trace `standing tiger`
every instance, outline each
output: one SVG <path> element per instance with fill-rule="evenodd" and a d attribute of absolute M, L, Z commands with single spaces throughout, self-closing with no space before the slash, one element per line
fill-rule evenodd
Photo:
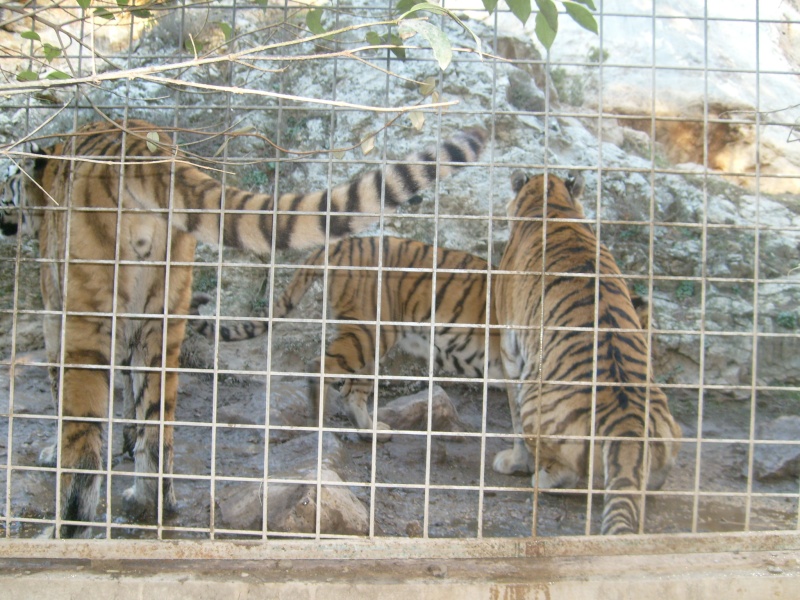
<path fill-rule="evenodd" d="M 395 346 L 427 360 L 430 356 L 431 310 L 435 299 L 433 347 L 437 369 L 460 376 L 480 379 L 484 375 L 488 262 L 463 251 L 445 249 L 414 240 L 386 236 L 344 239 L 331 246 L 327 254 L 328 282 L 327 289 L 331 318 L 338 321 L 335 335 L 326 347 L 323 374 L 339 379 L 346 374 L 373 374 L 377 342 L 380 360 Z M 314 282 L 324 276 L 322 267 L 325 263 L 325 249 L 313 251 L 273 307 L 273 319 L 289 315 Z M 345 409 L 354 427 L 372 431 L 373 423 L 366 406 L 374 385 L 370 378 L 346 378 L 341 389 Z M 269 321 L 261 320 L 220 327 L 219 338 L 225 341 L 238 341 L 265 334 L 269 329 Z M 497 330 L 491 329 L 489 343 L 488 378 L 502 379 Z M 197 331 L 214 340 L 213 322 L 195 321 Z M 308 371 L 320 373 L 320 362 L 319 358 L 308 366 Z M 313 407 L 319 395 L 312 385 L 310 399 Z M 376 422 L 376 430 L 389 429 L 385 423 Z M 490 311 L 489 326 L 495 325 L 494 311 Z M 207 299 L 195 294 L 194 305 Z M 383 433 L 378 440 L 385 441 L 389 436 Z M 436 273 L 435 289 L 433 278 L 434 268 Z"/>
<path fill-rule="evenodd" d="M 173 487 L 173 430 L 178 379 L 178 357 L 190 304 L 193 258 L 197 240 L 266 254 L 275 248 L 300 248 L 322 243 L 327 235 L 336 238 L 362 229 L 376 221 L 382 208 L 392 211 L 443 175 L 476 158 L 485 143 L 485 132 L 477 128 L 460 133 L 437 149 L 431 149 L 407 156 L 407 163 L 370 171 L 345 184 L 309 194 L 284 194 L 274 204 L 272 196 L 227 188 L 192 165 L 163 129 L 144 121 L 132 120 L 123 123 L 99 122 L 81 128 L 69 141 L 56 145 L 34 163 L 30 177 L 20 171 L 4 188 L 4 203 L 13 202 L 18 208 L 3 214 L 3 231 L 13 231 L 21 218 L 39 230 L 43 303 L 46 309 L 45 336 L 48 357 L 57 378 L 53 386 L 63 417 L 60 454 L 53 448 L 43 450 L 40 461 L 64 468 L 60 489 L 61 537 L 90 536 L 101 484 L 103 423 L 108 419 L 109 390 L 115 368 L 122 372 L 127 436 L 126 449 L 133 452 L 137 477 L 123 495 L 128 509 L 140 512 L 157 504 L 160 489 L 165 513 L 176 508 Z M 62 323 L 65 345 L 60 348 Z"/>
<path fill-rule="evenodd" d="M 575 486 L 579 480 L 604 471 L 604 506 L 601 529 L 603 534 L 633 533 L 639 530 L 641 495 L 647 485 L 656 490 L 662 485 L 678 453 L 681 430 L 669 412 L 667 398 L 659 388 L 651 384 L 645 338 L 627 287 L 611 254 L 585 222 L 581 204 L 562 180 L 552 175 L 527 178 L 515 175 L 512 183 L 516 196 L 507 206 L 511 234 L 496 275 L 495 290 L 497 318 L 500 325 L 502 362 L 506 377 L 520 382 L 508 385 L 509 403 L 516 432 L 525 435 L 512 448 L 496 454 L 494 469 L 503 473 L 538 470 L 533 482 L 541 489 Z M 569 437 L 596 435 L 595 464 L 589 464 L 591 445 L 586 439 L 573 441 Z M 645 449 L 643 438 L 651 440 Z"/>

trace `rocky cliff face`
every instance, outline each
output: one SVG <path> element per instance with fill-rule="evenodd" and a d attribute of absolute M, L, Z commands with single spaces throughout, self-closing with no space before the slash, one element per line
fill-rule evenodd
<path fill-rule="evenodd" d="M 411 50 L 407 62 L 376 51 L 367 57 L 402 78 L 353 60 L 267 62 L 281 71 L 203 67 L 184 76 L 198 82 L 265 90 L 377 106 L 425 103 L 414 82 L 437 76 L 442 100 L 458 100 L 458 105 L 427 113 L 420 131 L 404 116 L 375 140 L 390 159 L 466 125 L 490 126 L 494 141 L 481 166 L 468 168 L 426 196 L 423 214 L 386 218 L 385 230 L 470 251 L 497 261 L 506 237 L 505 206 L 512 194 L 508 179 L 513 169 L 583 170 L 587 185 L 584 205 L 636 291 L 650 297 L 655 320 L 656 374 L 661 381 L 678 385 L 718 384 L 725 393 L 746 398 L 753 384 L 796 385 L 800 364 L 797 269 L 800 264 L 800 224 L 795 194 L 800 176 L 800 144 L 787 142 L 795 109 L 772 113 L 800 96 L 800 80 L 786 74 L 796 67 L 796 26 L 781 21 L 787 15 L 797 21 L 796 2 L 763 7 L 765 22 L 713 20 L 720 15 L 752 20 L 748 2 L 733 2 L 705 24 L 692 1 L 671 1 L 669 17 L 652 20 L 642 1 L 619 4 L 640 17 L 614 17 L 607 1 L 602 52 L 592 49 L 600 40 L 565 23 L 553 52 L 549 89 L 540 56 L 527 33 L 501 21 L 498 31 L 475 19 L 468 21 L 489 51 L 513 62 L 457 53 L 454 63 L 442 74 L 426 50 Z M 172 124 L 175 103 L 180 103 L 179 126 L 223 129 L 228 126 L 269 136 L 284 147 L 304 151 L 353 146 L 386 123 L 386 116 L 361 110 L 339 110 L 289 102 L 278 112 L 275 99 L 227 96 L 224 92 L 191 93 L 134 79 L 124 98 L 112 84 L 87 91 L 98 106 L 128 106 L 130 115 Z M 228 181 L 270 189 L 277 178 L 280 191 L 316 189 L 345 179 L 385 155 L 382 149 L 364 158 L 357 148 L 340 158 L 279 155 L 255 136 L 233 139 L 224 149 L 239 162 L 230 163 Z M 256 270 L 223 268 L 223 310 L 246 315 L 263 275 Z M 166 19 L 141 36 L 129 66 L 145 64 L 147 56 L 178 52 L 176 31 L 191 25 Z M 23 108 L 0 112 L 0 129 L 8 142 L 17 132 Z M 241 21 L 241 32 L 258 37 L 268 18 L 249 15 Z M 69 131 L 74 114 L 67 110 L 51 123 L 49 131 Z M 455 26 L 447 29 L 455 46 L 472 47 L 471 38 Z M 201 22 L 225 21 L 231 15 L 209 8 Z M 192 150 L 213 155 L 222 148 L 216 139 Z M 31 124 L 45 120 L 46 109 L 31 113 Z M 293 263 L 302 258 L 287 254 L 275 260 Z M 79 120 L 94 118 L 91 109 L 82 109 Z M 364 40 L 361 32 L 350 35 L 354 45 Z M 17 249 L 3 242 L 7 256 Z M 359 21 L 344 15 L 340 24 Z M 756 120 L 750 109 L 765 112 Z M 297 55 L 314 48 L 296 48 Z"/>

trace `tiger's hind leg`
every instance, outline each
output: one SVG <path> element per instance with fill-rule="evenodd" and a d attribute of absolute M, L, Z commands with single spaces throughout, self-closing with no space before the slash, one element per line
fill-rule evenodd
<path fill-rule="evenodd" d="M 43 329 L 48 369 L 48 374 L 54 411 L 58 411 L 61 349 L 61 314 L 48 314 L 43 317 Z M 59 282 L 59 274 L 58 267 L 53 264 L 43 263 L 40 267 L 40 278 L 44 307 L 49 311 L 62 311 L 62 300 Z M 57 459 L 57 441 L 43 448 L 39 454 L 37 462 L 40 466 L 55 467 Z"/>
<path fill-rule="evenodd" d="M 372 394 L 373 386 L 371 380 L 355 379 L 347 379 L 342 388 L 342 402 L 349 418 L 356 428 L 369 431 L 358 432 L 361 439 L 367 441 L 372 441 L 373 420 L 368 411 L 368 401 Z M 391 440 L 391 434 L 380 432 L 391 429 L 388 425 L 380 421 L 375 421 L 375 427 L 378 432 L 376 436 L 377 441 L 382 443 Z"/>
<path fill-rule="evenodd" d="M 133 373 L 129 370 L 122 371 L 123 387 L 123 419 L 131 421 L 136 418 L 134 397 L 135 393 L 134 390 Z M 134 450 L 136 439 L 136 425 L 132 423 L 128 422 L 123 425 L 123 443 L 121 451 L 122 456 L 134 457 Z M 131 357 L 129 356 L 123 360 L 123 366 L 131 367 Z"/>
<path fill-rule="evenodd" d="M 351 423 L 357 428 L 371 430 L 373 425 L 367 406 L 368 400 L 372 392 L 372 383 L 367 380 L 346 379 L 338 393 L 339 399 Z M 324 386 L 322 397 L 320 395 L 319 378 L 314 377 L 309 387 L 309 410 L 316 425 L 320 409 L 318 404 L 322 398 L 324 415 L 331 399 L 332 386 L 330 383 Z M 308 369 L 310 373 L 319 372 L 320 360 L 310 362 Z M 376 441 L 385 442 L 391 440 L 391 435 L 379 433 Z M 378 421 L 376 426 L 378 430 L 388 430 L 389 426 L 382 422 Z M 366 441 L 371 441 L 371 433 L 363 432 L 358 435 Z"/>
<path fill-rule="evenodd" d="M 136 477 L 133 484 L 122 493 L 126 511 L 136 516 L 157 507 L 159 483 L 161 481 L 163 512 L 167 514 L 174 512 L 177 505 L 171 476 L 174 462 L 173 427 L 169 423 L 173 421 L 177 396 L 178 376 L 177 371 L 179 353 L 185 327 L 185 319 L 168 319 L 167 324 L 167 355 L 163 365 L 166 369 L 162 372 L 162 335 L 163 319 L 150 319 L 141 324 L 141 329 L 133 336 L 140 341 L 134 350 L 131 371 L 133 409 L 136 421 L 133 449 Z M 145 371 L 136 367 L 152 369 Z"/>
<path fill-rule="evenodd" d="M 505 474 L 524 473 L 532 473 L 534 469 L 534 458 L 530 453 L 524 439 L 518 400 L 521 384 L 515 383 L 507 383 L 507 390 L 513 432 L 516 436 L 513 441 L 513 447 L 499 452 L 494 456 L 493 469 L 497 472 Z"/>
<path fill-rule="evenodd" d="M 108 412 L 110 375 L 107 366 L 110 362 L 110 319 L 68 317 L 65 338 L 67 342 L 64 354 L 65 364 L 77 364 L 89 367 L 102 366 L 107 368 L 91 368 L 73 367 L 65 368 L 63 377 L 61 453 L 60 466 L 64 471 L 61 477 L 60 488 L 61 516 L 63 520 L 81 522 L 61 526 L 61 537 L 91 537 L 91 526 L 85 524 L 95 521 L 102 477 L 97 471 L 102 470 L 103 422 Z M 81 418 L 93 419 L 84 422 Z"/>
<path fill-rule="evenodd" d="M 340 380 L 342 375 L 369 372 L 373 369 L 374 337 L 369 329 L 360 325 L 341 324 L 338 329 L 336 338 L 327 346 L 325 360 L 325 377 L 332 376 Z M 361 438 L 369 442 L 372 438 L 373 420 L 369 413 L 368 402 L 373 390 L 372 381 L 367 379 L 346 379 L 340 391 L 344 409 L 354 427 L 367 431 L 358 432 Z M 389 333 L 384 333 L 382 339 L 385 344 L 384 355 L 395 341 Z M 383 442 L 390 440 L 392 435 L 379 433 L 376 440 Z M 379 431 L 390 429 L 388 425 L 379 421 L 374 426 Z"/>

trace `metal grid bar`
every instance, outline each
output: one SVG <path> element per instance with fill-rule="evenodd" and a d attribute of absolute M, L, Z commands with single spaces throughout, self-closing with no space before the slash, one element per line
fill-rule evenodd
<path fill-rule="evenodd" d="M 464 105 L 427 114 L 425 129 L 414 137 L 442 138 L 461 124 L 482 121 L 490 127 L 492 144 L 468 172 L 483 171 L 484 186 L 473 178 L 459 184 L 458 176 L 436 186 L 420 213 L 390 217 L 383 211 L 373 214 L 378 220 L 378 231 L 427 238 L 435 249 L 453 246 L 453 239 L 469 244 L 464 249 L 488 256 L 487 279 L 515 274 L 497 269 L 497 246 L 513 218 L 500 216 L 509 197 L 505 173 L 519 167 L 558 175 L 575 168 L 595 177 L 591 215 L 583 221 L 592 225 L 598 236 L 597 258 L 601 242 L 625 253 L 626 248 L 614 234 L 621 227 L 646 231 L 646 263 L 623 272 L 622 279 L 634 286 L 643 282 L 650 305 L 650 315 L 663 316 L 669 309 L 659 306 L 670 286 L 692 284 L 692 302 L 683 308 L 697 317 L 696 322 L 671 318 L 668 327 L 650 322 L 645 329 L 649 347 L 681 339 L 685 350 L 669 349 L 673 355 L 696 350 L 696 373 L 659 380 L 659 387 L 672 397 L 673 412 L 683 411 L 679 418 L 684 427 L 682 460 L 676 468 L 680 476 L 664 489 L 648 491 L 639 495 L 643 517 L 639 532 L 658 533 L 657 537 L 639 536 L 633 546 L 637 551 L 661 540 L 683 540 L 682 552 L 708 546 L 708 538 L 696 535 L 688 537 L 675 533 L 734 530 L 749 532 L 765 529 L 795 531 L 794 535 L 759 534 L 760 538 L 744 536 L 734 538 L 742 547 L 773 541 L 795 547 L 800 519 L 800 491 L 792 484 L 761 482 L 756 475 L 757 452 L 766 447 L 791 448 L 800 447 L 797 439 L 773 439 L 762 428 L 773 425 L 775 416 L 799 417 L 793 396 L 798 390 L 795 379 L 763 380 L 761 372 L 773 373 L 774 368 L 764 366 L 763 344 L 773 342 L 793 346 L 799 339 L 795 328 L 788 331 L 765 330 L 762 314 L 776 321 L 776 313 L 768 311 L 761 300 L 764 286 L 785 284 L 790 272 L 782 280 L 760 266 L 770 236 L 791 236 L 800 229 L 800 222 L 777 224 L 763 218 L 764 201 L 772 197 L 761 191 L 764 181 L 790 185 L 798 176 L 793 172 L 764 172 L 757 161 L 753 171 L 735 167 L 722 171 L 713 168 L 709 140 L 712 125 L 753 127 L 757 150 L 765 144 L 762 134 L 764 127 L 787 126 L 760 97 L 763 77 L 795 75 L 788 69 L 761 68 L 762 27 L 784 25 L 784 20 L 760 18 L 761 6 L 756 4 L 756 19 L 714 16 L 703 2 L 700 15 L 688 15 L 681 20 L 702 25 L 704 54 L 701 65 L 662 65 L 654 42 L 649 60 L 628 62 L 622 59 L 595 62 L 573 58 L 566 59 L 513 57 L 511 64 L 520 69 L 543 69 L 547 75 L 555 68 L 594 70 L 598 81 L 597 108 L 578 108 L 551 100 L 550 85 L 554 85 L 549 75 L 544 90 L 544 109 L 538 110 L 511 107 L 498 89 L 508 84 L 508 66 L 486 57 L 486 75 L 492 80 L 489 104 L 465 100 Z M 282 356 L 292 333 L 314 330 L 306 346 L 318 346 L 321 356 L 331 333 L 351 320 L 308 314 L 280 317 L 273 314 L 274 302 L 289 273 L 303 269 L 302 257 L 277 252 L 273 238 L 271 255 L 265 264 L 253 264 L 221 247 L 192 261 L 171 261 L 169 252 L 172 230 L 167 230 L 167 259 L 149 262 L 167 272 L 164 299 L 170 296 L 170 270 L 193 265 L 197 273 L 212 268 L 216 282 L 211 320 L 217 325 L 250 320 L 246 311 L 230 310 L 231 296 L 224 286 L 227 278 L 233 287 L 258 278 L 259 270 L 267 274 L 269 298 L 266 315 L 272 325 L 264 344 L 253 350 L 242 364 L 228 365 L 227 347 L 216 332 L 208 366 L 171 368 L 166 365 L 168 312 L 162 309 L 161 363 L 133 369 L 141 377 L 158 372 L 163 390 L 167 375 L 176 372 L 190 379 L 190 391 L 181 396 L 179 407 L 198 401 L 190 395 L 205 387 L 210 417 L 194 419 L 190 410 L 172 420 L 165 420 L 163 391 L 158 422 L 159 437 L 164 440 L 166 428 L 173 427 L 177 434 L 188 432 L 183 458 L 188 458 L 206 439 L 209 456 L 195 471 L 182 472 L 179 457 L 171 479 L 189 492 L 180 505 L 190 517 L 164 515 L 164 505 L 158 502 L 154 518 L 138 520 L 116 512 L 120 502 L 116 483 L 134 477 L 156 477 L 160 496 L 169 473 L 165 469 L 163 453 L 159 455 L 157 472 L 149 475 L 138 474 L 131 463 L 85 472 L 103 475 L 104 502 L 95 529 L 107 538 L 149 536 L 160 538 L 201 536 L 223 546 L 227 538 L 270 540 L 270 556 L 295 553 L 306 555 L 288 537 L 309 538 L 321 543 L 327 538 L 341 538 L 345 541 L 321 545 L 318 556 L 329 556 L 345 549 L 354 556 L 370 551 L 357 540 L 360 535 L 326 530 L 322 510 L 314 510 L 312 530 L 274 530 L 266 525 L 271 515 L 270 497 L 265 491 L 272 486 L 313 486 L 316 500 L 335 489 L 350 491 L 368 513 L 366 536 L 370 538 L 369 548 L 389 536 L 385 555 L 423 555 L 428 552 L 453 556 L 463 553 L 488 552 L 498 536 L 556 536 L 551 544 L 587 544 L 593 552 L 605 552 L 621 542 L 590 538 L 581 543 L 568 541 L 567 535 L 596 533 L 599 504 L 604 491 L 589 479 L 586 487 L 567 489 L 557 497 L 522 477 L 500 476 L 492 472 L 491 455 L 514 439 L 514 433 L 497 425 L 503 411 L 504 395 L 493 390 L 491 384 L 508 384 L 508 379 L 489 376 L 489 335 L 485 335 L 482 377 L 458 377 L 435 372 L 436 349 L 428 343 L 426 365 L 421 374 L 386 372 L 381 363 L 380 330 L 376 328 L 372 371 L 350 376 L 354 382 L 369 381 L 372 385 L 371 412 L 375 415 L 390 398 L 398 395 L 391 388 L 421 384 L 427 392 L 425 425 L 421 433 L 391 427 L 392 442 L 379 444 L 377 422 L 374 418 L 370 442 L 358 441 L 359 430 L 338 414 L 332 423 L 320 400 L 315 424 L 282 424 L 279 418 L 275 423 L 270 410 L 277 394 L 287 393 L 280 379 L 305 379 L 324 376 L 324 369 L 317 372 L 297 368 L 298 357 Z M 49 311 L 29 307 L 19 298 L 26 269 L 86 264 L 109 265 L 117 271 L 140 263 L 121 259 L 118 240 L 114 261 L 37 258 L 21 240 L 13 242 L 13 252 L 3 254 L 0 261 L 9 268 L 14 280 L 10 303 L 0 307 L 0 316 L 10 323 L 9 345 L 0 358 L 9 370 L 6 411 L 0 410 L 0 423 L 7 430 L 3 474 L 5 488 L 3 513 L 0 522 L 6 540 L 0 544 L 0 553 L 14 556 L 21 552 L 33 556 L 44 546 L 46 552 L 59 553 L 57 544 L 38 545 L 17 540 L 39 531 L 43 526 L 69 524 L 61 518 L 61 474 L 76 471 L 62 467 L 58 456 L 55 469 L 32 464 L 26 444 L 17 437 L 27 431 L 41 437 L 43 431 L 55 432 L 56 445 L 61 447 L 61 424 L 78 421 L 104 423 L 108 438 L 103 450 L 106 466 L 119 461 L 117 439 L 125 425 L 135 425 L 141 421 L 114 413 L 114 401 L 120 394 L 110 387 L 108 416 L 100 418 L 71 417 L 63 413 L 63 396 L 54 414 L 41 407 L 27 413 L 36 402 L 20 396 L 31 392 L 30 386 L 20 392 L 20 373 L 44 374 L 48 367 L 58 368 L 62 391 L 64 371 L 79 365 L 65 361 L 67 317 L 84 316 L 109 317 L 114 324 L 119 320 L 153 318 L 152 313 L 123 310 L 117 307 L 118 295 L 112 292 L 112 310 L 93 312 L 77 310 Z M 341 131 L 361 122 L 361 130 L 368 132 L 391 121 L 385 117 L 363 116 L 363 111 L 332 105 L 320 110 L 293 104 L 280 96 L 271 107 L 235 98 L 230 94 L 214 94 L 199 112 L 224 110 L 222 118 L 214 117 L 210 122 L 229 132 L 258 110 L 274 117 L 276 148 L 266 156 L 253 156 L 253 146 L 245 146 L 246 157 L 226 142 L 215 155 L 209 141 L 197 155 L 221 166 L 220 178 L 224 186 L 236 184 L 240 170 L 270 163 L 272 171 L 271 192 L 274 200 L 298 184 L 300 169 L 308 170 L 312 183 L 329 189 L 353 174 L 350 165 L 365 168 L 403 163 L 394 147 L 393 130 L 383 130 L 380 158 L 350 156 L 341 160 L 330 154 L 323 157 L 291 157 L 280 151 L 285 135 L 289 144 L 299 142 L 291 130 L 301 119 L 314 118 L 314 127 L 328 127 L 324 135 L 309 134 L 312 140 L 321 140 L 331 148 L 360 141 L 358 136 Z M 635 126 L 638 119 L 647 121 L 650 140 L 656 140 L 661 124 L 698 124 L 702 133 L 701 166 L 664 164 L 655 143 L 647 149 L 649 164 L 618 159 L 614 149 L 605 146 L 604 128 L 610 119 Z M 709 28 L 719 23 L 755 26 L 756 67 L 722 67 L 710 64 Z M 732 114 L 730 119 L 712 114 L 709 78 L 718 75 L 752 75 L 755 81 L 753 118 L 744 118 L 742 112 Z M 56 364 L 35 355 L 22 361 L 18 340 L 21 320 L 50 314 L 61 319 L 61 358 Z M 659 75 L 680 73 L 689 78 L 703 76 L 702 115 L 658 114 Z M 712 293 L 722 285 L 752 289 L 752 315 L 749 329 L 709 329 Z M 752 275 L 720 276 L 707 268 L 713 260 L 712 235 L 751 235 Z M 622 115 L 607 97 L 605 86 L 619 69 L 636 70 L 649 74 L 650 111 L 638 109 Z M 90 110 L 110 111 L 116 116 L 140 116 L 143 104 L 129 81 L 116 96 L 120 103 L 81 92 L 69 112 L 73 129 L 86 122 Z M 751 180 L 754 212 L 738 222 L 713 222 L 709 211 L 720 198 L 720 175 L 740 181 Z M 719 381 L 709 375 L 711 355 L 705 349 L 723 339 L 749 343 L 749 374 L 737 381 Z M 609 194 L 616 177 L 643 174 L 649 183 L 646 211 L 637 215 L 607 214 L 610 206 Z M 657 188 L 682 177 L 699 176 L 699 217 L 665 215 Z M 224 503 L 234 498 L 219 484 L 254 484 L 260 486 L 260 527 L 235 526 L 226 516 Z M 680 235 L 699 235 L 698 272 L 665 273 L 659 245 L 668 241 L 665 230 Z M 288 442 L 270 442 L 270 436 L 313 436 L 314 469 L 311 477 L 281 473 L 279 446 Z M 411 95 L 399 90 L 390 72 L 396 69 L 416 76 L 435 64 L 425 54 L 415 53 L 403 64 L 387 51 L 382 61 L 385 72 L 381 90 L 372 96 L 388 107 Z M 476 420 L 474 430 L 456 433 L 464 447 L 457 448 L 453 431 L 437 431 L 434 422 L 434 385 L 442 385 L 452 394 L 458 409 Z M 188 116 L 198 105 L 192 93 L 182 88 L 151 111 L 174 128 L 175 144 L 181 143 Z M 263 415 L 252 422 L 230 422 L 231 397 L 224 388 L 234 378 L 254 382 L 246 385 L 230 384 L 234 398 L 246 395 L 250 387 L 261 386 Z M 615 19 L 648 19 L 653 39 L 675 19 L 659 12 L 655 1 L 647 14 L 610 10 L 598 13 L 600 56 L 607 44 L 606 24 Z M 581 160 L 564 149 L 564 128 L 586 120 L 592 121 L 596 161 Z M 525 156 L 508 151 L 520 140 L 510 130 L 528 126 L 519 119 L 532 119 L 541 123 L 540 137 L 542 152 Z M 466 97 L 460 74 L 477 67 L 474 58 L 456 56 L 451 70 L 442 74 L 436 88 L 445 96 L 460 88 Z M 328 66 L 333 74 L 330 99 L 349 101 L 346 85 L 336 83 L 354 76 L 347 61 L 335 55 Z M 383 318 L 380 301 L 376 318 L 359 320 L 363 326 L 415 326 L 427 330 L 429 339 L 436 336 L 438 322 L 413 320 L 403 321 Z M 236 77 L 250 77 L 258 63 L 276 63 L 275 56 L 254 56 L 248 64 L 232 64 L 223 79 L 227 88 L 243 84 Z M 348 23 L 355 11 L 364 19 L 379 19 L 392 7 L 337 6 L 334 23 Z M 340 467 L 342 480 L 327 480 L 328 440 L 337 437 L 348 457 Z M 242 460 L 244 474 L 231 473 L 227 451 L 242 452 L 260 444 L 260 474 L 253 476 L 252 459 Z M 27 131 L 32 131 L 52 109 L 33 105 L 28 95 L 22 103 L 6 102 L 7 108 L 24 110 Z M 489 196 L 478 211 L 470 204 L 473 213 L 459 214 L 447 199 L 472 194 L 471 185 Z M 387 266 L 380 246 L 377 267 L 352 266 L 351 272 L 377 273 L 378 299 L 384 293 L 383 280 L 397 271 Z M 724 421 L 725 403 L 739 407 L 738 395 L 747 395 L 747 430 L 739 430 L 739 423 Z M 131 44 L 116 58 L 134 64 L 165 60 L 162 53 L 133 52 Z M 485 31 L 498 47 L 506 11 L 495 12 Z M 195 212 L 176 207 L 173 195 L 177 183 L 174 167 L 171 171 L 169 208 L 161 212 L 171 220 L 175 215 Z M 109 373 L 111 381 L 132 369 L 112 357 L 110 364 L 87 367 Z M 403 268 L 406 273 L 430 273 L 433 286 L 457 269 Z M 684 508 L 664 509 L 671 501 L 679 508 L 684 499 L 690 501 L 688 524 L 670 528 L 663 523 L 666 514 L 685 524 Z M 249 8 L 239 3 L 217 4 L 215 10 L 229 9 L 234 16 L 243 15 L 243 30 L 247 30 Z M 282 22 L 296 24 L 296 9 L 288 5 L 259 10 L 282 13 Z M 140 547 L 157 557 L 159 545 L 124 540 L 115 543 L 115 548 Z M 338 269 L 324 260 L 322 298 L 328 298 L 331 277 Z M 484 321 L 471 324 L 484 333 L 506 331 L 506 326 L 492 324 L 487 314 Z M 186 32 L 196 7 L 186 5 L 180 12 L 181 36 Z M 785 394 L 779 409 L 764 410 L 764 394 Z M 282 74 L 275 79 L 282 95 L 297 88 L 296 82 Z M 229 437 L 245 432 L 257 441 L 234 447 L 228 441 Z M 559 436 L 563 441 L 617 439 L 598 435 L 592 430 L 588 436 Z M 722 505 L 731 515 L 731 522 L 716 522 L 709 516 Z M 609 384 L 597 380 L 598 355 L 595 341 L 593 395 Z M 159 210 L 115 208 L 118 217 L 137 213 L 159 215 Z M 518 556 L 521 551 L 518 542 L 501 543 L 501 554 Z M 707 472 L 720 466 L 729 473 L 720 481 L 708 481 Z M 68 217 L 89 210 L 102 214 L 103 210 L 60 207 L 47 210 L 64 211 Z M 742 458 L 728 448 L 744 447 L 743 476 L 732 475 Z M 387 479 L 386 468 L 399 465 L 407 471 L 396 479 Z M 45 494 L 29 497 L 16 486 L 38 486 Z M 80 63 L 92 60 L 83 48 L 67 57 Z M 419 535 L 425 541 L 393 544 L 394 538 Z M 516 528 L 496 522 L 515 519 L 523 515 L 524 527 Z M 648 356 L 647 361 L 656 371 L 670 362 Z M 594 279 L 597 300 L 603 276 L 596 272 L 584 276 Z M 539 382 L 575 386 L 581 382 L 543 379 Z M 428 538 L 441 536 L 461 539 L 444 545 Z M 785 502 L 785 515 L 773 505 L 758 504 L 772 500 Z M 569 522 L 584 513 L 572 526 L 554 525 L 553 517 Z M 419 462 L 421 479 L 412 477 L 412 462 Z M 278 217 L 287 211 L 273 211 L 273 228 L 277 227 Z M 581 327 L 558 327 L 559 332 L 582 331 Z M 208 546 L 199 546 L 186 552 L 208 552 Z M 81 546 L 80 552 L 93 553 L 92 544 Z M 431 295 L 432 314 L 436 311 L 438 299 Z M 130 42 L 137 34 L 132 22 L 129 29 Z M 412 504 L 421 523 L 410 517 Z M 117 237 L 119 241 L 122 218 L 117 219 Z M 219 238 L 224 237 L 223 219 L 220 219 Z M 474 546 L 474 539 L 487 541 L 487 545 Z M 112 348 L 118 330 L 112 325 Z M 406 456 L 405 465 L 392 455 Z M 479 403 L 467 402 L 472 396 L 481 398 Z M 537 443 L 555 437 L 540 435 Z M 259 404 L 247 401 L 247 411 Z M 410 148 L 419 141 L 402 141 Z M 596 341 L 599 330 L 596 324 L 592 331 Z M 436 170 L 444 164 L 437 156 Z M 326 211 L 311 213 L 325 218 Z M 197 509 L 193 504 L 201 502 L 205 508 Z M 601 319 L 596 307 L 595 324 Z M 331 221 L 327 218 L 325 227 L 330 231 Z M 53 500 L 40 501 L 49 493 Z M 480 227 L 480 240 L 473 237 Z M 723 392 L 731 397 L 720 401 Z M 203 488 L 208 492 L 192 496 Z M 382 205 L 386 192 L 381 188 Z M 591 456 L 596 446 L 589 444 Z M 326 239 L 326 250 L 333 243 Z M 550 276 L 565 275 L 549 271 Z M 389 502 L 392 493 L 399 497 Z M 236 552 L 225 546 L 224 552 Z M 445 27 L 446 19 L 438 20 Z"/>

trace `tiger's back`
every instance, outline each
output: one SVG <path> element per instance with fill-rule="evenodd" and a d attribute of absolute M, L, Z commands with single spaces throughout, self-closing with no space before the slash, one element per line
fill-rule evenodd
<path fill-rule="evenodd" d="M 604 472 L 605 497 L 602 527 L 603 534 L 638 532 L 642 491 L 647 487 L 661 487 L 679 449 L 680 428 L 671 416 L 665 394 L 651 382 L 646 339 L 626 285 L 612 256 L 587 224 L 574 220 L 584 218 L 582 209 L 562 180 L 550 174 L 516 184 L 517 197 L 509 204 L 509 217 L 522 219 L 512 222 L 510 239 L 498 270 L 496 289 L 498 323 L 511 327 L 503 331 L 501 350 L 507 377 L 523 382 L 509 387 L 509 400 L 512 412 L 517 411 L 529 456 L 518 447 L 497 454 L 494 468 L 505 473 L 538 467 L 536 482 L 540 488 L 572 487 L 593 472 Z M 567 441 L 563 437 L 592 435 L 600 440 L 593 449 L 589 441 Z M 543 224 L 545 194 L 547 198 L 547 225 Z M 590 466 L 590 452 L 595 451 L 595 464 Z"/>
<path fill-rule="evenodd" d="M 55 394 L 64 416 L 60 453 L 52 447 L 42 452 L 40 461 L 67 469 L 61 483 L 61 534 L 68 537 L 91 534 L 102 477 L 80 471 L 102 469 L 103 422 L 108 412 L 109 386 L 117 369 L 123 377 L 126 451 L 133 453 L 137 478 L 123 496 L 129 510 L 139 513 L 153 507 L 160 489 L 166 514 L 176 506 L 172 485 L 172 426 L 158 427 L 158 420 L 173 421 L 177 391 L 178 356 L 190 303 L 194 251 L 197 240 L 268 254 L 275 248 L 300 248 L 346 235 L 375 222 L 381 211 L 391 211 L 459 165 L 475 159 L 486 141 L 483 130 L 464 131 L 441 145 L 439 162 L 433 149 L 407 156 L 407 164 L 392 164 L 325 191 L 282 195 L 275 204 L 271 196 L 227 188 L 189 163 L 164 130 L 141 120 L 124 124 L 101 122 L 88 125 L 35 161 L 31 181 L 15 188 L 25 195 L 15 199 L 40 237 L 42 294 L 46 310 L 55 313 L 45 317 L 45 338 Z M 20 212 L 2 213 L 4 233 L 17 228 Z"/>

